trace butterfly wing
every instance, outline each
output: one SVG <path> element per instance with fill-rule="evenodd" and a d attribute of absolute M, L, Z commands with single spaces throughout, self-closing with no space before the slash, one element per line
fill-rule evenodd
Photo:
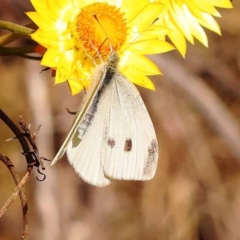
<path fill-rule="evenodd" d="M 104 161 L 104 171 L 107 176 L 114 179 L 135 180 L 150 180 L 154 175 L 156 170 L 158 157 L 158 146 L 155 131 L 151 120 L 144 103 L 138 91 L 134 85 L 121 74 L 117 72 L 110 83 L 107 89 L 108 101 L 107 115 L 103 139 L 101 155 L 102 161 Z"/>
<path fill-rule="evenodd" d="M 111 183 L 111 179 L 138 180 L 146 180 L 151 179 L 154 175 L 156 170 L 158 155 L 158 149 L 156 135 L 149 115 L 142 99 L 138 91 L 131 82 L 130 82 L 121 74 L 117 73 L 103 91 L 99 100 L 95 117 L 81 141 L 76 133 L 70 142 L 67 148 L 67 155 L 69 161 L 79 175 L 88 183 L 98 186 L 105 186 Z"/>
<path fill-rule="evenodd" d="M 109 91 L 103 91 L 97 105 L 97 112 L 91 124 L 88 128 L 84 135 L 82 140 L 80 140 L 79 135 L 79 131 L 75 133 L 72 140 L 69 143 L 67 147 L 67 156 L 70 163 L 81 178 L 87 182 L 93 185 L 101 187 L 105 186 L 110 184 L 110 179 L 104 174 L 103 169 L 103 164 L 100 157 L 103 138 L 106 121 L 105 119 L 106 115 L 104 114 L 107 103 L 109 101 L 106 94 Z"/>
<path fill-rule="evenodd" d="M 51 166 L 55 165 L 57 161 L 61 159 L 65 152 L 69 143 L 73 138 L 77 131 L 79 126 L 80 126 L 92 104 L 100 86 L 102 85 L 105 77 L 106 72 L 105 65 L 102 65 L 97 68 L 93 74 L 92 79 L 92 83 L 89 89 L 88 90 L 86 95 L 83 101 L 83 103 L 78 112 L 71 128 L 66 138 L 58 152 L 52 161 Z"/>

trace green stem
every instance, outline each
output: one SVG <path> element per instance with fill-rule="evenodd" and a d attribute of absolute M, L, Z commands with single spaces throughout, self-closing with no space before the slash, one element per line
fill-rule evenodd
<path fill-rule="evenodd" d="M 28 35 L 34 32 L 34 30 L 30 28 L 16 24 L 11 22 L 5 21 L 0 20 L 0 29 L 3 29 L 8 30 L 16 34 L 24 35 Z"/>
<path fill-rule="evenodd" d="M 3 46 L 18 39 L 22 37 L 22 35 L 12 33 L 9 33 L 5 34 L 1 36 L 0 37 L 0 46 Z"/>

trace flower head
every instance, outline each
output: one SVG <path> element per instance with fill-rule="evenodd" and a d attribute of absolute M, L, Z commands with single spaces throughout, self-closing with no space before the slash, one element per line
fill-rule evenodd
<path fill-rule="evenodd" d="M 158 2 L 150 2 L 147 0 L 138 1 L 130 0 L 104 0 L 100 1 L 86 0 L 58 0 L 47 1 L 31 0 L 36 12 L 28 12 L 27 14 L 39 27 L 37 31 L 30 36 L 41 45 L 46 48 L 41 64 L 56 70 L 55 82 L 60 83 L 68 80 L 69 85 L 73 94 L 77 93 L 84 88 L 88 88 L 92 71 L 96 64 L 100 63 L 100 58 L 105 60 L 113 48 L 120 57 L 119 67 L 121 72 L 133 82 L 150 89 L 154 89 L 154 85 L 146 75 L 155 75 L 160 73 L 157 67 L 147 58 L 142 55 L 159 53 L 168 51 L 174 48 L 171 44 L 165 42 L 165 37 L 171 30 L 158 24 L 155 20 L 162 10 L 164 5 Z"/>
<path fill-rule="evenodd" d="M 232 8 L 231 0 L 155 0 L 165 5 L 164 9 L 159 16 L 161 23 L 173 31 L 168 35 L 171 40 L 182 55 L 184 56 L 186 52 L 186 38 L 190 43 L 194 44 L 194 38 L 198 39 L 203 45 L 208 46 L 208 40 L 206 35 L 202 27 L 203 26 L 221 35 L 219 25 L 213 17 L 219 17 L 221 16 L 215 7 L 228 8 Z"/>

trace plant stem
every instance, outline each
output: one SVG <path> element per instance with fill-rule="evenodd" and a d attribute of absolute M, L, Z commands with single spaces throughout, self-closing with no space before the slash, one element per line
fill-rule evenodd
<path fill-rule="evenodd" d="M 16 56 L 17 55 L 21 55 L 29 53 L 34 53 L 34 48 L 37 46 L 28 46 L 26 47 L 11 47 L 13 48 L 7 47 L 0 47 L 0 56 L 7 56 L 11 55 L 12 57 L 12 55 Z"/>
<path fill-rule="evenodd" d="M 18 25 L 18 24 L 6 21 L 4 21 L 0 20 L 0 29 L 3 29 L 8 30 L 14 33 L 22 35 L 28 35 L 34 32 L 34 30 L 30 28 L 24 26 Z"/>

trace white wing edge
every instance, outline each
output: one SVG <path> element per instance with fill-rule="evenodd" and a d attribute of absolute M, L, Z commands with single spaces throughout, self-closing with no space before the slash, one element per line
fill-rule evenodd
<path fill-rule="evenodd" d="M 66 151 L 68 160 L 71 165 L 77 174 L 86 182 L 94 186 L 101 187 L 107 186 L 111 183 L 111 179 L 108 178 L 104 173 L 100 158 L 101 141 L 101 137 L 99 136 L 94 140 L 98 142 L 97 147 L 98 149 L 94 148 L 94 151 L 91 151 L 92 146 L 90 146 L 85 141 L 87 136 L 84 137 L 81 143 L 76 133 L 73 138 L 69 143 Z M 86 134 L 93 134 L 93 131 L 89 132 L 89 130 Z M 99 125 L 97 122 L 97 126 Z"/>
<path fill-rule="evenodd" d="M 52 161 L 50 166 L 52 166 L 56 164 L 63 156 L 66 151 L 67 145 L 68 145 L 70 140 L 71 140 L 78 129 L 78 127 L 80 124 L 86 112 L 91 105 L 91 104 L 93 101 L 99 87 L 102 83 L 106 73 L 104 70 L 105 65 L 104 65 L 97 67 L 96 71 L 99 71 L 101 74 L 100 78 L 96 79 L 97 80 L 93 79 L 93 83 L 92 83 L 90 88 L 89 88 L 87 93 L 83 101 L 83 105 L 82 106 L 77 114 L 69 133 L 68 134 L 60 149 L 59 150 Z"/>

